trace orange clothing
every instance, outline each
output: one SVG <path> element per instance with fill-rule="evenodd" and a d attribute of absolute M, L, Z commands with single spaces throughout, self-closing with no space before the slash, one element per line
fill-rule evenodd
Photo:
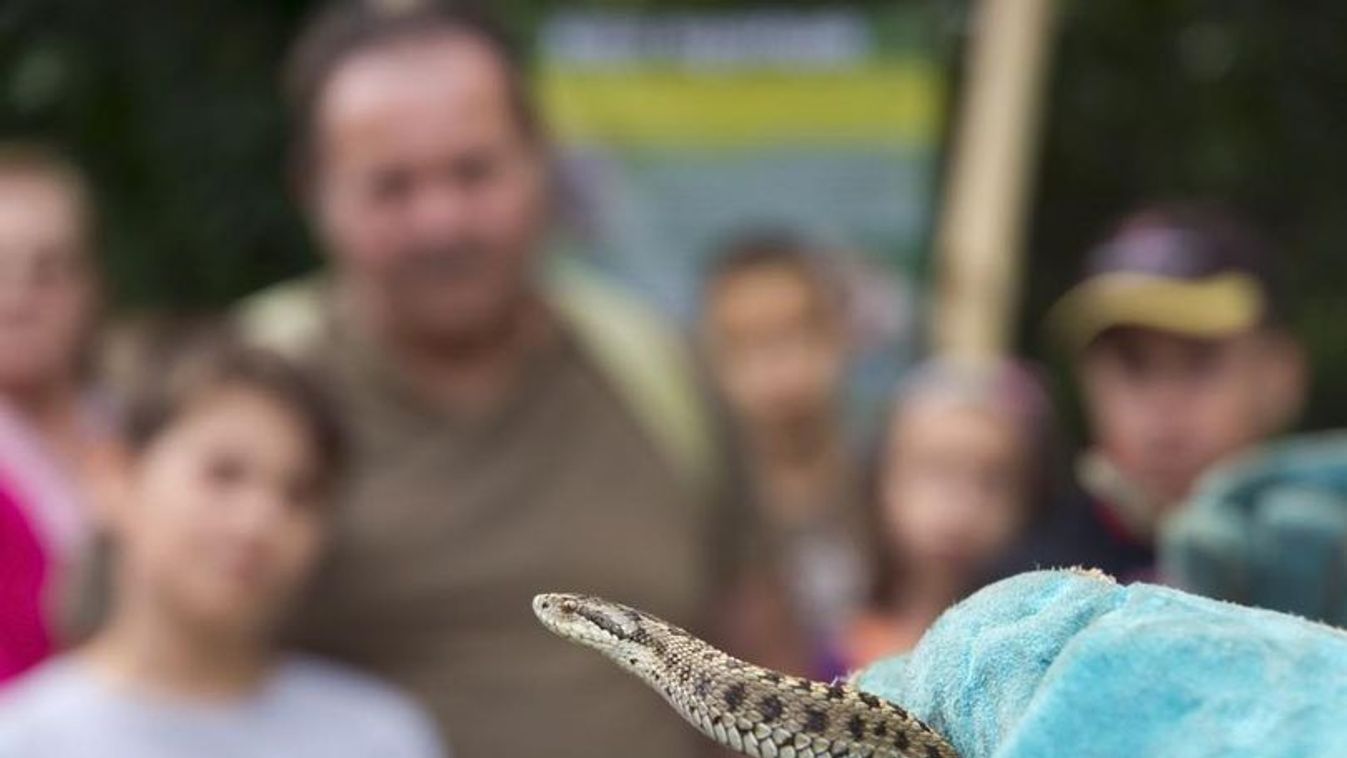
<path fill-rule="evenodd" d="M 838 654 L 847 671 L 857 671 L 881 659 L 909 652 L 925 632 L 926 626 L 914 627 L 891 615 L 871 610 L 858 615 L 848 626 L 841 637 Z"/>

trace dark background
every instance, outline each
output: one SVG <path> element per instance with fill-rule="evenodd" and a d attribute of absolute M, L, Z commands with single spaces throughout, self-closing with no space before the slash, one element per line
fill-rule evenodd
<path fill-rule="evenodd" d="M 1347 174 L 1347 7 L 1339 3 L 1232 0 L 1081 0 L 1063 3 L 1052 67 L 1027 259 L 1020 345 L 1030 355 L 1059 364 L 1040 337 L 1041 314 L 1073 276 L 1080 253 L 1120 214 L 1146 200 L 1200 197 L 1225 202 L 1247 214 L 1281 244 L 1292 286 L 1295 324 L 1314 354 L 1318 379 L 1306 427 L 1347 426 L 1347 397 L 1333 389 L 1347 385 L 1347 356 L 1341 331 L 1347 329 L 1347 212 L 1342 184 Z M 277 70 L 286 45 L 313 2 L 302 0 L 187 0 L 8 0 L 0 5 L 0 135 L 49 137 L 68 147 L 93 175 L 104 215 L 105 263 L 117 307 L 199 310 L 222 306 L 248 291 L 310 268 L 316 259 L 287 197 L 283 169 L 285 123 L 276 88 Z M 929 0 L 949 22 L 933 32 L 953 52 L 964 42 L 966 2 Z M 553 2 L 494 2 L 522 38 Z M 669 2 L 613 2 L 608 5 L 667 7 Z M 775 1 L 769 5 L 820 6 L 828 3 Z M 745 4 L 702 1 L 696 8 Z"/>

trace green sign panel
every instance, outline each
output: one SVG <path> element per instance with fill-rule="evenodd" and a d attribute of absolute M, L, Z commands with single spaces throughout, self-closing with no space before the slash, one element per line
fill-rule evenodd
<path fill-rule="evenodd" d="M 728 238 L 759 226 L 793 231 L 839 254 L 860 284 L 855 298 L 862 355 L 876 365 L 897 363 L 894 345 L 910 341 L 914 298 L 907 283 L 923 266 L 946 91 L 943 65 L 928 17 L 899 8 L 880 12 L 855 10 L 690 12 L 572 11 L 553 16 L 542 28 L 539 87 L 562 152 L 569 220 L 599 263 L 648 295 L 668 312 L 686 318 L 695 310 L 699 275 L 706 261 Z M 872 384 L 887 385 L 886 370 L 871 368 Z"/>

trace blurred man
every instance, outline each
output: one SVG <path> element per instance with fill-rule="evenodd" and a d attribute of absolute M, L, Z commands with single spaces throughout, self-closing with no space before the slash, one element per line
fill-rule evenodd
<path fill-rule="evenodd" d="M 242 308 L 242 321 L 257 337 L 304 354 L 331 384 L 356 434 L 356 471 L 338 528 L 333 559 L 300 623 L 300 637 L 320 650 L 368 667 L 424 697 L 461 756 L 688 756 L 700 742 L 645 688 L 599 658 L 551 639 L 530 615 L 532 594 L 561 588 L 607 595 L 702 628 L 725 561 L 719 542 L 740 532 L 735 520 L 712 504 L 717 478 L 701 404 L 679 344 L 641 308 L 586 277 L 544 275 L 542 254 L 549 230 L 549 155 L 519 62 L 491 25 L 474 16 L 423 2 L 333 6 L 302 34 L 292 57 L 288 85 L 296 126 L 296 176 L 304 206 L 330 261 L 330 277 L 260 295 Z"/>
<path fill-rule="evenodd" d="M 712 371 L 738 425 L 763 524 L 771 541 L 770 554 L 779 558 L 778 580 L 789 589 L 790 611 L 805 647 L 787 664 L 822 677 L 838 673 L 824 654 L 844 623 L 858 610 L 864 593 L 863 484 L 842 421 L 841 403 L 848 353 L 847 316 L 839 282 L 804 241 L 779 231 L 758 231 L 732 240 L 718 257 L 705 282 L 701 334 Z M 785 659 L 785 651 L 772 653 Z"/>
<path fill-rule="evenodd" d="M 1076 470 L 1084 496 L 1059 512 L 1022 552 L 1015 568 L 1085 565 L 1100 568 L 1124 580 L 1153 578 L 1155 535 L 1212 465 L 1247 449 L 1290 423 L 1302 403 L 1305 373 L 1301 349 L 1279 320 L 1272 252 L 1249 230 L 1221 215 L 1189 209 L 1154 209 L 1136 214 L 1088 258 L 1084 279 L 1060 301 L 1052 318 L 1074 352 L 1077 374 L 1094 442 Z"/>

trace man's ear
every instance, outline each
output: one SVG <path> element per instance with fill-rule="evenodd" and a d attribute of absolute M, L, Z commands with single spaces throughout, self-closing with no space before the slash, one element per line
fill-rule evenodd
<path fill-rule="evenodd" d="M 1305 351 L 1296 338 L 1288 332 L 1278 329 L 1265 335 L 1264 357 L 1260 362 L 1261 387 L 1263 416 L 1266 433 L 1275 433 L 1285 430 L 1296 422 L 1303 408 L 1308 389 L 1309 375 Z"/>

